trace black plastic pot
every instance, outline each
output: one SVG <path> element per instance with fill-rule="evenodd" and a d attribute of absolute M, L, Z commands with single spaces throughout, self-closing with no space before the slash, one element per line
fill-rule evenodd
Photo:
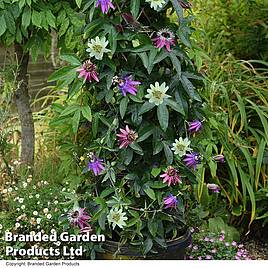
<path fill-rule="evenodd" d="M 110 260 L 114 259 L 119 260 L 141 259 L 156 260 L 183 260 L 185 257 L 185 249 L 190 245 L 191 241 L 191 233 L 188 229 L 184 235 L 176 239 L 167 242 L 167 249 L 158 249 L 158 253 L 147 255 L 145 258 L 142 254 L 138 249 L 132 246 L 120 246 L 118 242 L 110 241 L 105 241 L 102 247 L 105 251 L 104 253 L 98 253 L 97 258 L 104 260 Z"/>

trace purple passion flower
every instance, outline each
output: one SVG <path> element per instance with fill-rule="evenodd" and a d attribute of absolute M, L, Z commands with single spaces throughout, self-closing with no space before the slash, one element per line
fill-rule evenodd
<path fill-rule="evenodd" d="M 194 168 L 195 171 L 198 163 L 199 165 L 200 163 L 200 155 L 198 153 L 194 152 L 188 154 L 186 154 L 184 159 L 183 160 L 186 166 L 190 168 Z"/>
<path fill-rule="evenodd" d="M 112 4 L 111 0 L 97 0 L 96 7 L 97 7 L 101 6 L 101 10 L 103 14 L 107 14 L 109 10 L 109 8 L 115 9 L 114 5 Z"/>
<path fill-rule="evenodd" d="M 191 122 L 190 121 L 188 131 L 191 133 L 195 133 L 199 132 L 202 128 L 202 122 L 199 120 L 195 120 Z"/>
<path fill-rule="evenodd" d="M 217 162 L 224 163 L 225 162 L 224 157 L 224 155 L 220 154 L 219 155 L 213 156 L 213 159 Z"/>
<path fill-rule="evenodd" d="M 90 220 L 90 216 L 88 214 L 85 210 L 85 208 L 78 208 L 73 210 L 72 210 L 68 212 L 67 216 L 69 221 L 72 226 L 77 226 L 82 230 L 85 228 L 89 228 L 90 226 L 88 222 Z"/>
<path fill-rule="evenodd" d="M 175 43 L 174 34 L 170 31 L 168 29 L 164 29 L 157 32 L 157 37 L 153 38 L 152 41 L 153 41 L 156 48 L 161 48 L 165 47 L 168 52 L 172 51 L 171 50 L 171 46 L 176 44 Z"/>
<path fill-rule="evenodd" d="M 169 187 L 172 183 L 174 185 L 180 183 L 182 183 L 180 179 L 180 178 L 179 174 L 178 174 L 176 169 L 171 166 L 169 166 L 166 170 L 164 174 L 160 175 L 161 178 L 163 178 L 163 183 L 167 183 Z"/>
<path fill-rule="evenodd" d="M 99 82 L 98 74 L 96 70 L 96 66 L 89 60 L 88 60 L 83 63 L 82 68 L 77 69 L 77 70 L 79 73 L 78 79 L 79 78 L 84 77 L 85 80 L 91 82 L 93 80 Z"/>
<path fill-rule="evenodd" d="M 176 208 L 178 201 L 176 197 L 171 194 L 169 196 L 164 198 L 163 201 L 163 202 L 165 206 L 164 208 L 166 209 L 171 208 Z"/>
<path fill-rule="evenodd" d="M 93 156 L 92 154 L 91 159 L 88 164 L 88 170 L 92 170 L 95 176 L 99 175 L 105 168 L 103 164 L 103 160 L 98 158 L 94 155 Z"/>
<path fill-rule="evenodd" d="M 207 188 L 213 192 L 214 193 L 219 193 L 220 191 L 220 187 L 216 184 L 207 184 Z"/>
<path fill-rule="evenodd" d="M 125 129 L 120 128 L 120 133 L 115 135 L 118 137 L 119 143 L 119 149 L 126 148 L 131 144 L 138 138 L 138 134 L 134 131 L 129 128 L 127 124 L 125 128 Z"/>
<path fill-rule="evenodd" d="M 121 91 L 123 96 L 125 97 L 127 93 L 130 93 L 132 95 L 136 95 L 137 93 L 137 85 L 138 87 L 141 83 L 141 82 L 133 80 L 131 75 L 127 75 L 129 76 L 124 76 L 118 79 L 118 86 Z"/>

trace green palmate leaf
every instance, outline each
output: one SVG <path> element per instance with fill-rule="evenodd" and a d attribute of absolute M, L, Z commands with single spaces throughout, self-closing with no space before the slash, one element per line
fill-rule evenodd
<path fill-rule="evenodd" d="M 82 79 L 75 79 L 75 80 L 72 85 L 68 87 L 68 98 L 72 98 L 75 94 L 77 94 L 82 87 L 84 83 L 84 80 Z"/>
<path fill-rule="evenodd" d="M 92 128 L 92 132 L 93 138 L 96 138 L 98 130 L 99 120 L 99 115 L 97 112 L 96 115 L 95 113 L 93 117 Z"/>
<path fill-rule="evenodd" d="M 55 24 L 56 20 L 55 16 L 52 14 L 51 10 L 47 10 L 46 13 L 46 18 L 48 25 L 49 25 L 54 28 L 55 28 Z"/>
<path fill-rule="evenodd" d="M 130 147 L 137 153 L 143 155 L 143 151 L 141 147 L 135 142 L 131 144 L 130 143 Z"/>
<path fill-rule="evenodd" d="M 154 190 L 149 187 L 148 185 L 144 185 L 143 190 L 152 200 L 156 200 L 156 198 Z"/>
<path fill-rule="evenodd" d="M 22 18 L 22 26 L 26 28 L 30 25 L 31 19 L 31 11 L 29 7 L 27 6 L 26 6 L 23 11 Z"/>
<path fill-rule="evenodd" d="M 145 102 L 141 107 L 139 111 L 139 115 L 141 115 L 149 111 L 154 108 L 155 104 L 149 102 Z"/>
<path fill-rule="evenodd" d="M 100 195 L 101 198 L 104 198 L 108 196 L 116 190 L 113 188 L 108 188 L 104 190 L 103 190 Z"/>
<path fill-rule="evenodd" d="M 171 58 L 172 63 L 174 66 L 176 70 L 179 77 L 181 76 L 181 64 L 179 60 L 176 55 L 177 54 L 175 54 L 171 51 L 169 54 L 170 60 Z"/>
<path fill-rule="evenodd" d="M 149 219 L 147 224 L 149 231 L 153 237 L 155 237 L 158 229 L 158 220 L 157 222 L 155 218 L 150 218 L 152 219 Z"/>
<path fill-rule="evenodd" d="M 124 157 L 122 157 L 124 164 L 128 166 L 131 162 L 133 158 L 133 150 L 132 150 L 129 148 L 126 149 L 122 151 L 122 156 Z"/>
<path fill-rule="evenodd" d="M 151 238 L 147 238 L 144 242 L 143 248 L 144 254 L 146 254 L 152 249 L 153 243 L 152 239 Z"/>
<path fill-rule="evenodd" d="M 4 34 L 7 28 L 6 25 L 5 19 L 3 15 L 2 14 L 4 13 L 1 13 L 0 16 L 0 36 Z"/>
<path fill-rule="evenodd" d="M 113 55 L 116 51 L 117 47 L 117 38 L 118 34 L 115 28 L 113 26 L 110 31 L 109 38 L 109 42 L 111 50 L 111 54 Z"/>
<path fill-rule="evenodd" d="M 164 103 L 160 104 L 157 108 L 157 115 L 159 123 L 161 127 L 164 131 L 166 131 L 168 126 L 169 120 L 169 113 L 167 108 L 165 104 Z"/>
<path fill-rule="evenodd" d="M 135 19 L 138 17 L 140 6 L 140 0 L 131 0 L 130 6 L 131 12 L 131 13 Z"/>
<path fill-rule="evenodd" d="M 138 55 L 141 59 L 145 68 L 148 70 L 149 62 L 149 58 L 146 52 L 142 52 L 144 53 L 139 53 Z"/>
<path fill-rule="evenodd" d="M 196 101 L 201 101 L 201 99 L 197 92 L 196 93 L 195 88 L 191 81 L 185 76 L 183 74 L 181 77 L 181 82 L 183 87 L 191 99 L 198 100 Z"/>
<path fill-rule="evenodd" d="M 209 166 L 211 174 L 212 177 L 216 177 L 217 165 L 215 162 L 215 161 L 211 160 L 209 163 Z"/>
<path fill-rule="evenodd" d="M 152 71 L 154 66 L 154 61 L 158 51 L 158 50 L 154 48 L 150 51 L 148 59 L 148 65 L 147 70 L 150 75 Z"/>
<path fill-rule="evenodd" d="M 183 10 L 180 4 L 179 5 L 179 1 L 175 0 L 171 0 L 171 2 L 176 12 L 178 17 L 181 18 L 183 18 Z"/>
<path fill-rule="evenodd" d="M 41 26 L 41 20 L 42 22 L 41 14 L 35 10 L 33 10 L 32 15 L 32 21 L 33 25 L 34 25 L 40 28 Z"/>
<path fill-rule="evenodd" d="M 165 103 L 169 106 L 174 110 L 178 112 L 183 115 L 185 115 L 184 109 L 183 108 L 182 103 L 176 102 L 172 100 L 169 98 L 167 99 L 165 99 Z"/>
<path fill-rule="evenodd" d="M 92 117 L 91 108 L 88 106 L 84 106 L 81 108 L 82 114 L 87 120 L 91 122 L 92 121 Z"/>
<path fill-rule="evenodd" d="M 73 66 L 66 66 L 58 70 L 51 74 L 48 78 L 48 82 L 51 82 L 62 79 L 70 75 L 70 74 L 75 72 L 76 74 L 76 69 L 78 69 L 73 67 Z"/>
<path fill-rule="evenodd" d="M 165 50 L 161 50 L 159 54 L 155 57 L 153 64 L 156 64 L 162 61 L 169 56 L 169 53 Z"/>
<path fill-rule="evenodd" d="M 149 126 L 144 128 L 139 132 L 139 137 L 137 141 L 137 142 L 141 142 L 145 140 L 154 133 L 154 128 L 153 126 Z"/>
<path fill-rule="evenodd" d="M 14 18 L 11 12 L 5 11 L 4 13 L 6 25 L 9 32 L 13 35 L 16 33 L 16 27 Z"/>
<path fill-rule="evenodd" d="M 166 184 L 161 181 L 154 181 L 150 186 L 152 187 L 150 188 L 161 189 L 167 187 L 167 184 Z M 158 176 L 160 174 L 159 172 Z"/>
<path fill-rule="evenodd" d="M 98 219 L 98 223 L 101 229 L 104 230 L 105 230 L 105 223 L 107 219 L 107 215 L 106 211 L 102 211 L 99 216 Z"/>
<path fill-rule="evenodd" d="M 82 64 L 80 60 L 74 55 L 61 55 L 60 58 L 65 61 L 69 63 L 74 66 L 80 66 Z"/>
<path fill-rule="evenodd" d="M 153 155 L 155 155 L 162 151 L 164 147 L 162 142 L 159 140 L 160 141 L 155 141 L 153 144 Z"/>
<path fill-rule="evenodd" d="M 80 110 L 77 110 L 74 114 L 73 118 L 72 119 L 72 125 L 73 133 L 75 134 L 77 133 L 80 120 L 81 114 Z"/>
<path fill-rule="evenodd" d="M 163 142 L 165 156 L 168 164 L 172 164 L 173 160 L 173 154 L 172 150 L 171 150 L 166 142 Z"/>
<path fill-rule="evenodd" d="M 154 168 L 151 170 L 151 174 L 153 177 L 157 177 L 161 172 L 161 168 Z"/>
<path fill-rule="evenodd" d="M 120 103 L 120 108 L 119 106 L 120 110 L 120 115 L 122 119 L 124 118 L 127 108 L 129 100 L 128 97 L 123 97 L 123 98 Z"/>

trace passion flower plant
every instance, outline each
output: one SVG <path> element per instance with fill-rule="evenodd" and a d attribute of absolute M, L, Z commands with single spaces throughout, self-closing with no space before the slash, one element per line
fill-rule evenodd
<path fill-rule="evenodd" d="M 200 175 L 207 166 L 214 167 L 223 159 L 218 153 L 218 146 L 211 146 L 211 135 L 206 135 L 207 128 L 205 119 L 201 121 L 197 119 L 203 117 L 203 103 L 197 89 L 201 86 L 200 77 L 190 59 L 180 32 L 173 20 L 178 20 L 178 25 L 183 25 L 184 32 L 190 34 L 192 30 L 188 16 L 189 12 L 184 12 L 178 0 L 139 1 L 139 5 L 133 5 L 134 1 L 114 1 L 83 1 L 87 20 L 81 39 L 74 55 L 65 57 L 71 64 L 56 72 L 61 74 L 57 84 L 68 88 L 68 96 L 61 105 L 57 104 L 55 113 L 60 117 L 55 121 L 58 126 L 57 130 L 61 135 L 59 139 L 64 150 L 63 165 L 64 172 L 69 166 L 70 172 L 66 174 L 76 192 L 70 195 L 71 202 L 75 202 L 86 209 L 92 217 L 91 226 L 94 231 L 105 235 L 106 239 L 134 246 L 144 254 L 153 254 L 171 238 L 184 235 L 187 225 L 185 214 L 189 212 L 189 202 L 196 204 L 196 184 Z M 82 230 L 87 231 L 87 217 L 81 218 L 79 213 L 68 215 L 72 226 L 80 223 Z M 79 76 L 99 83 L 83 83 L 82 79 L 77 77 L 77 68 L 84 62 Z M 172 22 L 166 15 L 172 17 Z M 183 205 L 187 199 L 187 206 Z"/>

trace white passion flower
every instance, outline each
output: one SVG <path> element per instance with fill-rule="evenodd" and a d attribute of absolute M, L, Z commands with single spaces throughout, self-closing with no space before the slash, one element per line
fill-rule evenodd
<path fill-rule="evenodd" d="M 172 144 L 173 146 L 172 150 L 174 151 L 174 154 L 178 154 L 181 157 L 185 155 L 187 151 L 191 151 L 192 150 L 189 146 L 191 142 L 187 137 L 184 140 L 181 136 L 178 141 L 178 139 L 175 139 L 175 143 Z"/>
<path fill-rule="evenodd" d="M 158 106 L 158 105 L 162 104 L 165 98 L 169 98 L 170 96 L 166 94 L 165 94 L 169 88 L 166 84 L 165 82 L 160 85 L 159 86 L 159 82 L 156 82 L 155 85 L 150 84 L 150 89 L 147 89 L 147 93 L 149 94 L 145 95 L 146 98 L 148 98 L 150 103 L 153 103 Z"/>
<path fill-rule="evenodd" d="M 98 35 L 95 39 L 90 39 L 92 40 L 88 41 L 88 48 L 85 50 L 90 53 L 90 57 L 94 57 L 98 60 L 102 60 L 104 52 L 105 53 L 107 53 L 111 51 L 112 50 L 106 49 L 106 47 L 108 44 L 108 42 L 105 37 L 103 37 L 100 39 Z"/>
<path fill-rule="evenodd" d="M 154 8 L 152 9 L 157 10 L 159 8 L 161 9 L 166 2 L 165 0 L 146 0 L 146 2 L 150 4 L 151 8 Z"/>
<path fill-rule="evenodd" d="M 115 229 L 116 225 L 120 228 L 122 229 L 124 225 L 125 227 L 126 225 L 125 220 L 129 219 L 125 216 L 127 214 L 121 210 L 123 209 L 114 208 L 112 209 L 111 209 L 107 217 L 108 221 L 108 222 L 112 224 L 113 229 Z"/>

